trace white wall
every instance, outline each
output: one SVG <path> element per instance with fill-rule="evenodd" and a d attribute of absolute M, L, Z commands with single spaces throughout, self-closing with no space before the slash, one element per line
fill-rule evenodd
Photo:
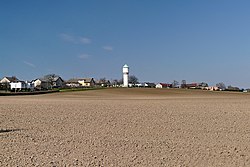
<path fill-rule="evenodd" d="M 161 84 L 157 84 L 156 87 L 157 88 L 162 88 L 162 85 Z"/>
<path fill-rule="evenodd" d="M 33 82 L 34 83 L 34 87 L 41 86 L 41 80 L 38 79 Z"/>
<path fill-rule="evenodd" d="M 10 88 L 13 89 L 21 89 L 26 88 L 25 84 L 21 82 L 17 82 L 13 83 L 10 83 Z"/>
<path fill-rule="evenodd" d="M 128 73 L 124 73 L 123 76 L 123 85 L 124 87 L 128 87 L 128 80 L 129 76 L 128 78 Z"/>

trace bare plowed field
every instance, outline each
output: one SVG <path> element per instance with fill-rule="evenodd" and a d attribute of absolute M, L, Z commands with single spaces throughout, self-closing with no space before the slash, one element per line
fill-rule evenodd
<path fill-rule="evenodd" d="M 89 91 L 60 93 L 30 96 L 0 97 L 0 166 L 108 166 L 188 166 L 192 167 L 197 166 L 205 167 L 212 166 L 236 166 L 250 166 L 250 94 L 183 90 L 159 89 L 105 89 Z"/>

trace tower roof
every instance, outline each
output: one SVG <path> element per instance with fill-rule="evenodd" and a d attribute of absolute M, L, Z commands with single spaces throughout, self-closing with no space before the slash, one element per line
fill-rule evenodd
<path fill-rule="evenodd" d="M 126 63 L 123 67 L 124 68 L 128 68 L 129 67 Z"/>

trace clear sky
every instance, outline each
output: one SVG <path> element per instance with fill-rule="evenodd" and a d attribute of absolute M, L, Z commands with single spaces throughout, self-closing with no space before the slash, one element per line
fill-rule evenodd
<path fill-rule="evenodd" d="M 188 82 L 206 82 L 212 85 L 220 82 L 246 88 L 250 88 L 250 1 L 244 0 L 146 0 L 45 0 L 1 0 L 0 5 L 0 77 L 13 75 L 23 80 L 30 80 L 51 73 L 59 74 L 65 79 L 80 77 L 92 77 L 96 78 L 105 77 L 109 79 L 122 79 L 121 68 L 126 62 L 130 67 L 130 73 L 138 77 L 140 81 L 165 82 L 180 81 L 184 79 Z"/>

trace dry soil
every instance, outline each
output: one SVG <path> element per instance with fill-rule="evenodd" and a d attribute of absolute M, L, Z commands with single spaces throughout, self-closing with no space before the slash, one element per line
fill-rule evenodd
<path fill-rule="evenodd" d="M 75 92 L 68 92 L 42 95 L 24 96 L 0 97 L 0 166 L 107 166 L 194 166 L 250 166 L 250 94 L 238 93 L 213 92 L 190 90 L 154 89 L 139 89 L 109 89 Z"/>

